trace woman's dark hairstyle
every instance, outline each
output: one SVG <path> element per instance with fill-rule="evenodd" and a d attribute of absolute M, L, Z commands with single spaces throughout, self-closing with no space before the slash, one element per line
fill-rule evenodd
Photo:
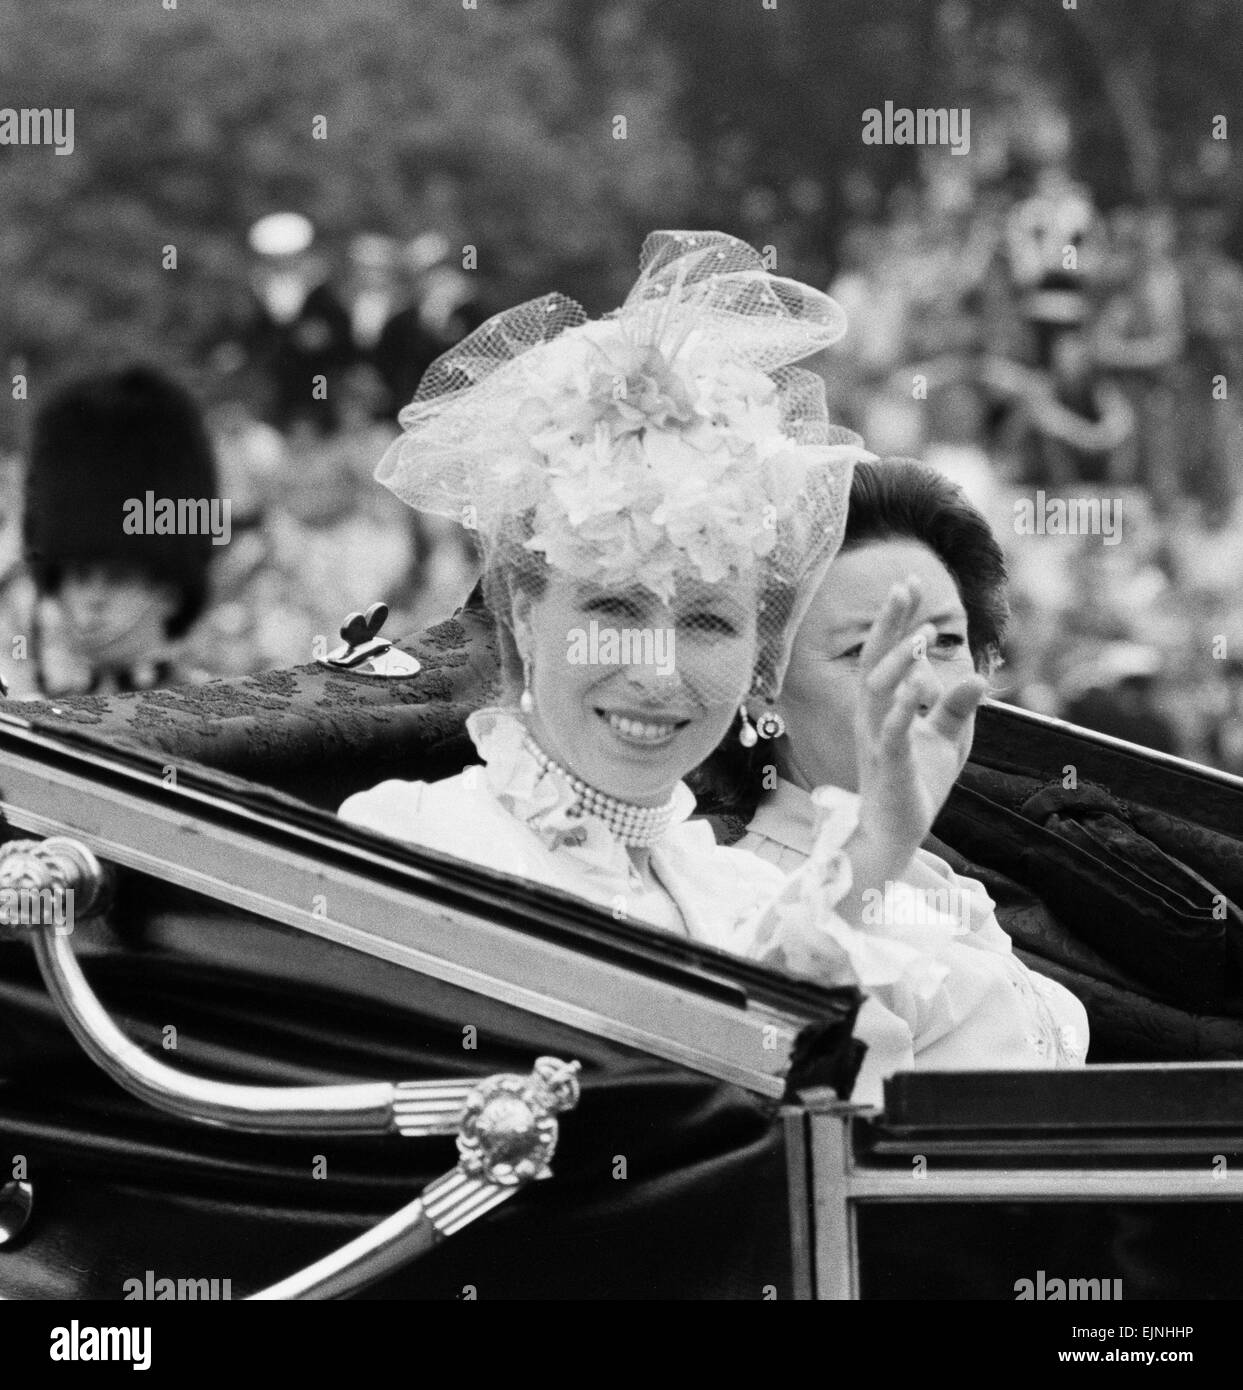
<path fill-rule="evenodd" d="M 154 583 L 173 585 L 181 599 L 167 623 L 167 635 L 174 638 L 186 631 L 201 613 L 208 597 L 208 570 L 213 553 L 212 534 L 134 534 L 123 529 L 127 503 L 153 492 L 155 498 L 212 500 L 219 492 L 212 447 L 197 403 L 182 387 L 152 368 L 139 366 L 75 381 L 61 389 L 40 408 L 34 420 L 24 480 L 23 540 L 26 559 L 39 594 L 56 595 L 70 568 L 101 566 L 139 572 Z"/>
<path fill-rule="evenodd" d="M 985 518 L 950 478 L 915 460 L 893 459 L 875 463 L 855 464 L 844 536 L 839 554 L 889 540 L 911 540 L 928 546 L 953 577 L 966 613 L 969 645 L 976 670 L 987 676 L 998 666 L 1009 615 L 1004 554 Z M 740 746 L 737 720 L 719 747 L 689 779 L 705 813 L 723 813 L 750 821 L 764 790 L 765 766 L 773 763 L 773 745 L 763 740 L 750 750 Z"/>
<path fill-rule="evenodd" d="M 935 469 L 914 460 L 894 459 L 875 463 L 858 463 L 855 468 L 841 553 L 886 540 L 911 540 L 927 545 L 953 577 L 967 616 L 968 642 L 977 671 L 988 676 L 999 662 L 1009 615 L 1005 558 L 988 522 L 957 485 Z"/>

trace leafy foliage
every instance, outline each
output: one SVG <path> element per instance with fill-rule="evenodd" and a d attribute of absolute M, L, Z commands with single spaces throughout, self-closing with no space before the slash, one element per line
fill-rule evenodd
<path fill-rule="evenodd" d="M 781 0 L 774 10 L 752 0 L 480 0 L 473 10 L 456 0 L 122 0 L 83 5 L 79 0 L 0 0 L 0 106 L 73 108 L 76 149 L 65 158 L 44 147 L 0 147 L 0 364 L 26 363 L 34 398 L 55 375 L 142 357 L 194 374 L 222 324 L 239 311 L 246 284 L 245 228 L 262 213 L 288 207 L 307 212 L 331 250 L 357 229 L 411 236 L 434 226 L 479 249 L 479 271 L 500 303 L 561 286 L 601 311 L 630 283 L 638 240 L 654 226 L 717 226 L 782 246 L 783 267 L 818 280 L 828 273 L 841 220 L 840 177 L 860 159 L 859 112 L 878 103 L 939 104 L 986 89 L 1014 18 L 1023 21 L 1032 61 L 1059 80 L 1077 125 L 1081 173 L 1117 198 L 1129 194 L 1126 120 L 1145 120 L 1171 154 L 1187 149 L 1237 87 L 1243 8 L 1230 0 L 1087 0 L 1071 13 L 1052 0 L 949 0 L 941 5 L 892 0 Z M 1102 70 L 1142 71 L 1138 107 L 1120 119 Z M 909 167 L 909 150 L 872 151 L 882 184 Z M 0 444 L 18 435 L 23 411 L 0 392 Z M 314 117 L 326 117 L 327 139 L 313 139 Z M 626 139 L 615 138 L 615 116 L 626 116 Z M 165 269 L 166 247 L 176 247 L 176 269 Z"/>

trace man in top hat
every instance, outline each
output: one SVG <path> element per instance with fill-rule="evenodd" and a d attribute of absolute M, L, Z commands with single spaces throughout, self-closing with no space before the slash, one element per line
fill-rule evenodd
<path fill-rule="evenodd" d="M 251 316 L 240 341 L 246 368 L 266 377 L 266 419 L 287 434 L 302 425 L 321 437 L 337 430 L 339 415 L 335 389 L 353 357 L 350 316 L 327 280 L 328 266 L 314 248 L 315 231 L 309 220 L 298 213 L 284 212 L 267 215 L 251 226 L 248 241 L 254 257 Z"/>

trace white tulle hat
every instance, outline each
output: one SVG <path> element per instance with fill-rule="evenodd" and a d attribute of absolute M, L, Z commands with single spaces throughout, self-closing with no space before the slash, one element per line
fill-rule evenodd
<path fill-rule="evenodd" d="M 788 654 L 788 638 L 842 538 L 854 461 L 870 457 L 858 436 L 829 424 L 822 379 L 793 364 L 836 342 L 845 331 L 845 316 L 835 301 L 808 286 L 770 274 L 753 247 L 720 232 L 651 233 L 642 247 L 639 277 L 620 309 L 594 322 L 574 300 L 553 293 L 496 315 L 434 363 L 399 419 L 404 430 L 375 471 L 377 480 L 414 508 L 454 518 L 478 533 L 486 571 L 556 572 L 609 589 L 644 588 L 665 603 L 688 575 L 706 585 L 754 572 L 761 606 L 755 689 L 775 694 Z"/>

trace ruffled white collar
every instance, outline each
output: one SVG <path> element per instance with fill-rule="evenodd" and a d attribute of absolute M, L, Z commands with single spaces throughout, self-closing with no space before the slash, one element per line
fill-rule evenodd
<path fill-rule="evenodd" d="M 573 848 L 586 850 L 588 857 L 612 858 L 626 849 L 603 822 L 591 816 L 570 815 L 578 796 L 566 777 L 555 767 L 543 768 L 525 744 L 527 730 L 522 720 L 510 709 L 491 707 L 472 712 L 466 720 L 467 731 L 485 764 L 485 777 L 490 791 L 508 812 L 538 835 L 548 849 Z M 696 806 L 694 795 L 683 782 L 676 785 L 670 833 L 689 818 Z"/>
<path fill-rule="evenodd" d="M 817 790 L 816 797 L 785 779 L 778 777 L 774 789 L 762 799 L 747 830 L 806 856 L 810 854 L 827 813 L 838 817 L 841 828 L 838 841 L 843 843 L 853 831 L 859 815 L 859 795 L 843 788 L 825 786 Z"/>
<path fill-rule="evenodd" d="M 810 793 L 779 777 L 774 788 L 761 802 L 747 828 L 748 832 L 806 856 L 810 855 L 830 816 L 835 819 L 833 843 L 844 844 L 857 826 L 860 809 L 860 795 L 843 788 L 825 785 Z M 991 924 L 995 926 L 995 904 L 980 882 L 955 873 L 947 861 L 922 847 L 917 849 L 902 877 L 903 889 L 908 885 L 937 893 L 951 886 L 963 896 L 955 902 L 953 933 L 957 935 Z M 894 892 L 901 891 L 895 883 Z"/>

